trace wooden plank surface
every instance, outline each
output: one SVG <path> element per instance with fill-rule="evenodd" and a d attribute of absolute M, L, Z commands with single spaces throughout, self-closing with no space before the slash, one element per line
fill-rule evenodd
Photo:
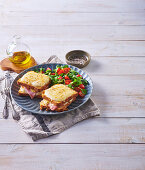
<path fill-rule="evenodd" d="M 111 75 L 99 75 L 95 76 L 92 72 L 91 77 L 93 81 L 94 87 L 92 95 L 103 96 L 111 96 L 144 96 L 145 92 L 145 75 Z"/>
<path fill-rule="evenodd" d="M 96 56 L 92 56 L 91 60 L 88 66 L 83 69 L 84 71 L 88 72 L 88 74 L 97 76 L 100 75 L 120 75 L 133 75 L 133 76 L 137 75 L 141 75 L 145 74 L 145 70 L 144 63 L 145 59 L 142 55 L 142 57 L 138 56 L 137 57 L 129 56 L 131 57 L 126 57 L 120 56 L 122 57 L 116 56 L 112 57 L 106 56 L 107 57 L 100 56 L 102 57 Z"/>
<path fill-rule="evenodd" d="M 92 98 L 96 104 L 97 104 L 101 111 L 101 117 L 145 117 L 145 97 L 143 96 L 106 96 L 108 97 L 102 96 L 92 96 Z"/>
<path fill-rule="evenodd" d="M 48 169 L 53 170 L 57 170 L 61 169 L 65 170 L 69 169 L 70 170 L 78 169 L 89 170 L 143 170 L 145 169 L 145 163 L 144 159 L 145 155 L 145 145 L 119 145 L 113 144 L 109 145 L 105 144 L 94 145 L 84 144 L 76 144 L 74 145 L 70 144 L 66 145 L 62 144 L 37 145 L 33 145 L 29 144 L 28 145 L 20 144 L 15 145 L 14 143 L 9 145 L 0 145 L 0 167 L 5 170 L 10 170 L 10 166 L 12 170 L 26 170 L 24 169 L 30 170 L 34 169 L 40 170 L 44 170 Z"/>
<path fill-rule="evenodd" d="M 50 137 L 42 140 L 36 141 L 39 143 L 145 143 L 145 118 L 105 118 L 98 117 L 87 120 L 86 120 L 75 125 L 69 129 L 64 131 L 63 133 L 56 135 Z M 1 126 L 0 131 L 0 143 L 34 143 L 30 137 L 25 134 L 22 130 L 22 128 L 13 120 L 12 119 L 6 120 L 1 119 L 0 122 Z"/>
<path fill-rule="evenodd" d="M 82 69 L 87 73 L 90 74 L 91 77 L 98 76 L 128 76 L 132 77 L 137 76 L 144 76 L 145 72 L 144 62 L 145 60 L 143 56 L 139 56 L 135 57 L 134 56 L 130 57 L 116 56 L 112 57 L 108 56 L 104 57 L 105 56 L 91 56 L 91 60 L 89 64 L 89 65 Z M 47 59 L 51 56 L 43 56 L 40 58 L 39 59 L 36 55 L 36 60 L 41 64 L 42 62 L 47 61 Z M 1 69 L 0 71 L 0 75 L 3 75 L 4 73 Z M 59 57 L 65 61 L 65 59 L 61 56 Z M 41 60 L 42 60 L 41 63 L 40 60 Z"/>
<path fill-rule="evenodd" d="M 145 70 L 144 63 L 145 60 L 143 56 L 141 58 L 140 56 L 134 57 L 135 56 L 130 57 L 116 56 L 112 57 L 108 56 L 104 57 L 105 56 L 91 56 L 91 60 L 89 64 L 89 65 L 82 69 L 86 72 L 92 77 L 99 76 L 136 76 L 143 75 L 145 74 Z M 45 61 L 50 57 L 48 56 L 43 56 L 40 58 L 36 57 L 40 64 Z M 0 70 L 0 75 L 4 75 L 3 71 Z M 59 58 L 62 58 L 65 63 L 65 58 L 60 56 Z M 94 81 L 96 81 L 95 78 Z M 2 56 L 1 57 L 2 59 Z M 41 60 L 43 61 L 40 61 Z"/>
<path fill-rule="evenodd" d="M 106 96 L 92 96 L 93 101 L 95 102 L 100 109 L 101 111 L 101 117 L 145 117 L 145 97 L 143 96 Z M 4 104 L 4 102 L 2 98 L 0 97 L 1 104 L 0 107 L 0 119 L 2 119 L 2 112 Z M 10 117 L 11 119 L 11 114 Z M 107 97 L 107 101 L 106 99 Z"/>
<path fill-rule="evenodd" d="M 4 39 L 5 38 L 9 41 L 11 37 L 17 33 L 17 34 L 21 35 L 21 33 L 24 37 L 33 37 L 40 38 L 41 35 L 41 37 L 46 39 L 46 37 L 51 39 L 51 41 L 56 41 L 59 37 L 59 41 L 80 41 L 78 42 L 85 41 L 104 41 L 102 40 L 109 41 L 128 41 L 126 40 L 132 41 L 130 40 L 135 41 L 139 40 L 141 41 L 145 40 L 145 26 L 88 26 L 71 26 L 71 29 L 70 26 L 57 26 L 57 30 L 55 26 L 50 25 L 44 26 L 40 25 L 35 27 L 35 29 L 34 30 L 34 26 L 24 26 L 20 25 L 14 26 L 16 25 L 9 26 L 0 26 L 0 37 Z"/>
<path fill-rule="evenodd" d="M 91 13 L 51 13 L 42 11 L 34 12 L 28 12 L 20 11 L 22 12 L 9 11 L 5 10 L 3 13 L 3 9 L 1 12 L 0 10 L 0 17 L 1 25 L 23 25 L 23 26 L 27 25 L 32 26 L 43 25 L 44 27 L 49 25 L 62 26 L 70 25 L 71 26 L 75 25 L 76 26 L 92 26 L 97 25 L 95 26 L 106 25 L 112 25 L 116 26 L 121 25 L 128 25 L 132 26 L 137 25 L 145 25 L 145 19 L 144 21 L 145 14 L 144 12 L 140 13 Z"/>
<path fill-rule="evenodd" d="M 85 13 L 94 12 L 128 12 L 144 12 L 145 5 L 144 0 L 99 0 L 75 0 L 71 1 L 65 0 L 52 0 L 54 1 L 48 0 L 37 0 L 37 2 L 34 0 L 24 0 L 26 1 L 15 0 L 15 2 L 8 0 L 3 0 L 1 1 L 0 2 L 0 8 L 4 10 L 13 11 L 34 11 L 36 12 L 41 11 L 58 12 L 62 13 L 67 12 L 87 12 Z"/>
<path fill-rule="evenodd" d="M 25 37 L 25 41 L 31 48 L 31 54 L 36 58 L 39 63 L 41 63 L 46 60 L 50 56 L 55 54 L 63 60 L 65 60 L 65 56 L 68 51 L 79 49 L 87 51 L 92 55 L 90 56 L 115 56 L 113 57 L 122 56 L 145 56 L 145 41 L 101 41 L 97 42 L 89 41 L 81 41 L 83 42 L 75 41 L 62 41 L 60 40 L 52 41 L 51 38 L 40 37 L 38 38 L 34 36 L 32 37 Z M 5 50 L 7 47 L 7 45 L 10 41 L 10 39 L 4 39 L 2 44 L 1 47 L 3 49 L 1 52 L 1 58 L 6 56 L 6 54 Z"/>

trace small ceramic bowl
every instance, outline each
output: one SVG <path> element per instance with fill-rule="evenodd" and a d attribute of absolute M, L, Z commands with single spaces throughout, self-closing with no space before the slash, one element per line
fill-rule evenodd
<path fill-rule="evenodd" d="M 77 67 L 82 68 L 88 65 L 90 61 L 91 57 L 90 54 L 87 53 L 87 52 L 80 50 L 74 50 L 69 52 L 68 52 L 65 57 L 66 59 L 67 64 L 72 65 Z"/>

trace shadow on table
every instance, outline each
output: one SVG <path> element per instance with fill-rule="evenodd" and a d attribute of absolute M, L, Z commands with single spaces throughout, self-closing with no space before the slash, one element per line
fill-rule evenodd
<path fill-rule="evenodd" d="M 102 88 L 103 87 L 98 86 L 100 85 L 95 82 L 92 84 L 94 85 L 93 90 L 94 88 L 92 95 L 91 99 L 92 97 L 92 99 L 99 108 L 100 110 L 100 117 L 106 117 L 105 114 L 107 108 L 105 106 L 106 103 L 108 103 L 107 96 L 105 92 Z M 95 90 L 95 95 L 94 93 Z"/>
<path fill-rule="evenodd" d="M 101 113 L 100 117 L 104 117 L 105 115 L 106 108 L 105 106 L 107 102 L 108 104 L 107 97 L 105 90 L 96 82 L 100 80 L 99 79 L 95 81 L 93 81 L 93 90 L 92 97 L 91 97 L 96 104 L 99 108 L 101 112 Z M 100 63 L 94 59 L 92 58 L 88 66 L 83 69 L 86 70 L 90 75 L 90 76 L 94 74 L 95 74 L 95 78 L 93 75 L 92 78 L 94 78 L 92 79 L 97 78 L 97 73 L 99 72 L 98 76 L 100 76 L 101 72 L 101 63 Z M 106 85 L 107 87 L 107 84 Z"/>
<path fill-rule="evenodd" d="M 90 62 L 83 70 L 88 72 L 89 73 L 94 74 L 92 73 L 97 73 L 97 71 L 101 68 L 101 64 L 97 61 L 93 59 L 92 58 Z"/>

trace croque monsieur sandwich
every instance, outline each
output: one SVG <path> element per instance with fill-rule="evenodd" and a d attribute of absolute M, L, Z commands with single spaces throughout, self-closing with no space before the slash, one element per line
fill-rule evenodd
<path fill-rule="evenodd" d="M 74 90 L 70 88 L 65 85 L 61 84 L 56 84 L 54 85 L 48 89 L 47 89 L 42 92 L 42 96 L 43 100 L 40 103 L 40 108 L 41 110 L 45 109 L 47 110 L 58 111 L 58 112 L 67 110 L 67 108 L 74 100 L 75 102 L 77 95 L 78 97 L 78 92 L 77 92 Z"/>
<path fill-rule="evenodd" d="M 37 73 L 33 71 L 30 71 L 28 72 L 21 77 L 17 82 L 18 85 L 20 85 L 20 88 L 18 93 L 20 94 L 18 95 L 24 96 L 28 96 L 28 94 L 31 98 L 32 100 L 35 97 L 41 97 L 42 95 L 42 91 L 48 88 L 51 81 L 52 80 L 48 77 L 50 76 L 44 75 L 46 74 Z"/>

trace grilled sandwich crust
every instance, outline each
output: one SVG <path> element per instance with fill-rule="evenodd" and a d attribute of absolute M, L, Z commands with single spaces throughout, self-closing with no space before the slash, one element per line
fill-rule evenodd
<path fill-rule="evenodd" d="M 50 102 L 44 99 L 40 102 L 40 109 L 43 110 L 49 111 L 50 109 L 48 105 L 49 103 Z M 60 112 L 68 110 L 67 106 L 71 104 L 71 101 L 70 103 L 66 103 L 61 106 L 60 106 L 55 109 L 55 111 Z"/>
<path fill-rule="evenodd" d="M 17 82 L 18 85 L 26 87 L 28 89 L 32 89 L 36 92 L 39 92 L 48 88 L 50 83 L 51 83 L 51 80 L 48 75 L 46 78 L 46 75 L 39 73 L 37 73 L 33 71 L 30 71 L 28 72 L 21 77 Z"/>
<path fill-rule="evenodd" d="M 46 84 L 46 85 L 41 87 L 37 87 L 37 88 L 33 86 L 20 82 L 17 82 L 18 85 L 26 87 L 28 89 L 32 89 L 36 92 L 40 92 L 48 88 L 50 83 L 50 82 Z"/>
<path fill-rule="evenodd" d="M 60 85 L 60 87 L 57 83 L 57 85 L 53 85 L 55 86 L 55 89 L 52 85 L 52 87 L 47 90 L 44 90 L 42 93 L 42 97 L 43 99 L 40 103 L 40 109 L 43 110 L 43 109 L 50 110 L 49 103 L 50 105 L 52 104 L 58 107 L 53 111 L 57 111 L 59 112 L 64 111 L 69 109 L 67 108 L 74 100 L 75 102 L 77 95 L 78 97 L 78 92 L 75 91 L 71 89 L 64 85 Z M 52 98 L 48 97 L 49 96 L 53 96 Z M 56 95 L 56 99 L 55 101 L 55 97 Z M 57 96 L 60 95 L 60 97 Z M 67 90 L 67 94 L 66 92 Z M 47 94 L 46 92 L 47 91 Z M 52 94 L 53 92 L 53 95 Z"/>
<path fill-rule="evenodd" d="M 75 98 L 79 95 L 77 94 L 75 94 L 69 97 L 65 100 L 60 102 L 54 101 L 56 100 L 51 100 L 51 99 L 44 95 L 44 90 L 42 93 L 42 98 L 48 101 L 49 102 L 50 102 L 58 107 L 59 107 L 66 103 L 67 102 L 71 101 L 71 103 L 77 99 Z"/>
<path fill-rule="evenodd" d="M 43 98 L 56 105 L 56 106 L 60 106 L 67 102 L 69 102 L 71 99 L 73 103 L 74 99 L 75 100 L 78 95 L 78 94 L 79 93 L 74 90 L 70 88 L 65 85 L 61 84 L 57 84 L 48 89 L 43 91 L 42 95 L 42 99 Z"/>
<path fill-rule="evenodd" d="M 22 86 L 21 86 L 18 92 L 18 95 L 23 96 L 29 96 L 29 95 Z M 42 98 L 42 92 L 37 92 L 35 96 L 37 98 Z M 38 93 L 38 94 L 37 95 L 37 93 Z"/>
<path fill-rule="evenodd" d="M 25 93 L 18 92 L 19 95 L 22 96 L 29 96 L 29 94 Z M 34 97 L 38 98 L 42 98 L 42 96 L 41 95 L 37 95 Z"/>

